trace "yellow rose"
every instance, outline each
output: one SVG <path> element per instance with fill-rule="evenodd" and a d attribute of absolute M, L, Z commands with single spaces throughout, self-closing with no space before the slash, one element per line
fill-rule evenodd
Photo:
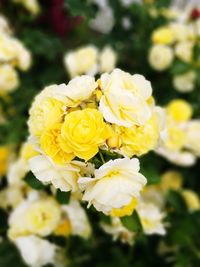
<path fill-rule="evenodd" d="M 31 204 L 27 209 L 25 213 L 25 217 L 28 231 L 33 234 L 37 234 L 41 236 L 46 236 L 53 232 L 57 227 L 60 221 L 61 217 L 61 210 L 58 204 L 54 200 L 49 198 L 50 199 L 45 199 L 36 201 Z"/>
<path fill-rule="evenodd" d="M 176 99 L 172 101 L 168 104 L 166 111 L 167 109 L 167 114 L 171 117 L 177 122 L 184 122 L 189 120 L 192 116 L 192 107 L 189 103 L 184 100 L 180 99 Z"/>
<path fill-rule="evenodd" d="M 180 189 L 182 186 L 182 182 L 183 178 L 180 172 L 174 171 L 166 171 L 162 176 L 161 182 L 160 186 L 163 191 L 166 191 L 171 189 L 176 190 Z"/>
<path fill-rule="evenodd" d="M 183 190 L 182 193 L 182 195 L 186 203 L 188 208 L 190 208 L 188 209 L 192 211 L 199 210 L 200 208 L 200 201 L 198 196 L 194 191 L 190 190 Z"/>
<path fill-rule="evenodd" d="M 167 137 L 165 141 L 165 146 L 170 150 L 174 150 L 174 151 L 182 149 L 186 142 L 186 135 L 183 129 L 180 128 L 176 123 L 171 121 L 172 122 L 168 122 L 167 129 Z"/>
<path fill-rule="evenodd" d="M 8 161 L 9 153 L 9 149 L 6 147 L 5 146 L 1 146 L 0 149 L 0 176 L 5 174 L 7 169 Z"/>
<path fill-rule="evenodd" d="M 33 104 L 30 110 L 30 117 L 28 123 L 31 134 L 32 134 L 37 137 L 40 137 L 44 130 L 49 128 L 53 126 L 54 124 L 59 123 L 62 121 L 65 111 L 64 103 L 54 98 L 45 98 L 38 102 L 36 98 L 36 100 Z"/>
<path fill-rule="evenodd" d="M 145 125 L 141 126 L 133 126 L 129 128 L 122 127 L 118 127 L 114 128 L 119 132 L 119 135 L 121 139 L 122 145 L 121 149 L 123 153 L 124 153 L 131 158 L 134 154 L 135 155 L 139 156 L 146 153 L 150 150 L 154 149 L 158 141 L 159 137 L 159 129 L 158 120 L 157 118 L 154 114 L 146 123 Z"/>
<path fill-rule="evenodd" d="M 71 161 L 75 156 L 73 153 L 67 153 L 61 149 L 59 142 L 59 138 L 61 130 L 61 124 L 55 124 L 53 127 L 44 131 L 42 135 L 41 134 L 40 143 L 41 147 L 46 154 L 50 157 L 58 164 L 64 164 L 67 162 Z"/>
<path fill-rule="evenodd" d="M 158 44 L 165 45 L 172 44 L 174 40 L 174 36 L 173 32 L 170 28 L 164 27 L 162 27 L 158 29 L 153 32 L 152 39 L 153 43 Z"/>
<path fill-rule="evenodd" d="M 85 160 L 88 160 L 94 156 L 98 152 L 99 146 L 103 144 L 109 136 L 109 128 L 107 124 L 103 120 L 103 116 L 98 110 L 94 109 L 86 108 L 87 109 L 72 112 L 66 115 L 65 120 L 62 126 L 61 130 L 60 145 L 63 150 L 67 153 L 74 153 L 76 156 Z"/>

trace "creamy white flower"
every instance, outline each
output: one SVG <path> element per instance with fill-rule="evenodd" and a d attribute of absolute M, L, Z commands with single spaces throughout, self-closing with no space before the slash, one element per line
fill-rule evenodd
<path fill-rule="evenodd" d="M 90 19 L 89 25 L 91 28 L 95 30 L 105 34 L 109 33 L 112 29 L 114 25 L 115 21 L 113 12 L 111 8 L 107 5 L 108 6 L 102 7 L 100 8 L 97 13 L 95 18 L 91 20 Z"/>
<path fill-rule="evenodd" d="M 162 156 L 168 160 L 169 161 L 177 165 L 184 166 L 191 166 L 195 164 L 196 162 L 196 157 L 191 153 L 187 151 L 185 151 L 179 150 L 175 151 L 168 149 L 165 147 L 160 147 L 156 149 L 156 153 Z"/>
<path fill-rule="evenodd" d="M 142 4 L 142 0 L 120 0 L 120 1 L 122 5 L 122 6 L 127 7 L 128 7 L 132 4 L 135 3 Z"/>
<path fill-rule="evenodd" d="M 0 93 L 9 92 L 10 92 L 16 89 L 19 84 L 19 81 L 17 73 L 13 67 L 8 64 L 4 64 L 0 66 Z"/>
<path fill-rule="evenodd" d="M 193 153 L 198 156 L 200 156 L 200 144 L 199 140 L 200 126 L 200 120 L 192 120 L 188 122 L 187 122 L 185 126 L 186 136 L 186 145 L 185 145 L 187 149 L 188 149 Z"/>
<path fill-rule="evenodd" d="M 193 27 L 191 25 L 181 22 L 183 23 L 179 22 L 173 22 L 170 26 L 170 27 L 174 34 L 174 39 L 179 42 L 185 41 L 188 40 L 193 39 L 195 35 Z"/>
<path fill-rule="evenodd" d="M 190 41 L 182 41 L 184 42 L 179 42 L 175 47 L 175 55 L 180 59 L 186 62 L 191 62 L 193 56 L 193 52 L 194 42 Z"/>
<path fill-rule="evenodd" d="M 166 231 L 163 222 L 162 224 L 163 217 L 164 219 L 164 214 L 160 211 L 158 207 L 151 203 L 147 203 L 140 201 L 136 209 L 139 215 L 142 226 L 145 233 L 145 234 L 149 235 L 154 234 L 165 235 L 166 233 Z"/>
<path fill-rule="evenodd" d="M 10 163 L 8 170 L 7 178 L 10 185 L 16 186 L 21 184 L 22 183 L 22 179 L 24 178 L 26 174 L 29 170 L 28 164 L 21 158 L 20 158 L 15 161 Z"/>
<path fill-rule="evenodd" d="M 10 63 L 15 65 L 21 69 L 21 70 L 25 71 L 30 67 L 31 61 L 31 54 L 19 40 L 9 35 L 0 32 L 0 60 L 3 62 L 10 62 Z"/>
<path fill-rule="evenodd" d="M 70 222 L 71 228 L 71 234 L 80 236 L 84 238 L 88 238 L 91 234 L 91 227 L 87 216 L 85 211 L 81 206 L 79 202 L 75 200 L 70 200 L 69 204 L 67 205 L 62 205 L 62 211 L 68 218 Z"/>
<path fill-rule="evenodd" d="M 92 75 L 96 74 L 97 70 L 97 60 L 98 52 L 97 48 L 91 45 L 87 45 L 89 46 L 82 47 L 78 49 L 67 54 L 66 55 L 64 59 L 64 63 L 67 70 L 72 78 L 78 75 L 84 74 L 88 74 Z"/>
<path fill-rule="evenodd" d="M 179 75 L 174 76 L 173 80 L 173 84 L 176 90 L 180 92 L 190 92 L 194 90 L 195 86 L 196 77 L 196 73 L 194 71 L 190 71 Z"/>
<path fill-rule="evenodd" d="M 172 64 L 174 57 L 173 51 L 170 47 L 163 45 L 153 45 L 150 50 L 149 55 L 149 62 L 152 67 L 153 68 L 158 71 L 163 71 L 170 67 L 171 63 Z"/>
<path fill-rule="evenodd" d="M 116 64 L 117 56 L 115 52 L 111 47 L 108 46 L 104 48 L 99 56 L 99 60 L 100 66 L 99 65 L 100 71 L 101 72 L 110 72 L 115 68 Z"/>
<path fill-rule="evenodd" d="M 140 196 L 140 192 L 143 188 L 147 181 L 143 175 L 139 173 L 139 162 L 137 158 L 129 159 L 121 159 L 111 160 L 100 167 L 99 169 L 95 170 L 94 178 L 86 177 L 79 178 L 78 183 L 80 187 L 84 191 L 83 200 L 88 201 L 89 205 L 93 205 L 98 211 L 102 211 L 106 214 L 111 214 L 113 209 L 118 209 L 123 208 L 131 203 L 133 199 L 137 200 Z"/>
<path fill-rule="evenodd" d="M 5 32 L 3 33 L 11 34 L 11 30 L 8 22 L 4 16 L 2 15 L 0 15 L 0 32 Z"/>
<path fill-rule="evenodd" d="M 131 245 L 133 245 L 134 241 L 135 234 L 127 229 L 127 228 L 123 226 L 120 220 L 121 219 L 114 217 L 116 218 L 111 218 L 111 224 L 101 223 L 101 226 L 104 231 L 108 234 L 112 235 L 114 241 L 119 239 L 122 243 L 127 243 Z"/>
<path fill-rule="evenodd" d="M 50 234 L 55 230 L 59 223 L 61 218 L 61 210 L 59 205 L 54 199 L 47 196 L 44 193 L 43 196 L 39 195 L 33 195 L 29 197 L 22 202 L 14 209 L 10 215 L 9 220 L 9 228 L 8 235 L 10 239 L 14 240 L 19 237 L 25 236 L 31 234 L 36 234 L 40 236 L 46 236 Z"/>
<path fill-rule="evenodd" d="M 38 180 L 39 180 L 45 184 L 53 184 L 54 187 L 58 189 L 58 188 L 62 191 L 75 191 L 78 189 L 77 184 L 77 180 L 79 176 L 79 174 L 80 168 L 72 162 L 68 164 L 63 165 L 65 166 L 55 164 L 51 159 L 43 155 L 39 155 L 39 156 L 32 157 L 29 161 L 29 165 L 31 170 Z"/>
<path fill-rule="evenodd" d="M 25 263 L 32 267 L 41 267 L 47 264 L 54 263 L 55 256 L 56 250 L 56 246 L 48 241 L 38 237 L 34 235 L 29 235 L 29 236 L 17 238 L 15 241 L 15 243 L 20 252 L 21 255 Z"/>
<path fill-rule="evenodd" d="M 71 80 L 66 86 L 63 86 L 62 91 L 61 89 L 60 95 L 63 95 L 65 98 L 65 102 L 68 108 L 69 107 L 75 107 L 82 103 L 81 102 L 86 100 L 89 99 L 94 91 L 98 86 L 98 85 L 95 81 L 94 77 L 84 75 L 82 76 L 76 77 Z"/>
<path fill-rule="evenodd" d="M 147 101 L 151 97 L 152 91 L 151 83 L 143 76 L 138 74 L 132 75 L 119 69 L 115 69 L 111 74 L 106 73 L 101 76 L 100 81 L 100 86 L 103 92 L 103 95 L 101 99 L 99 108 L 103 115 L 106 121 L 116 124 L 120 126 L 130 127 L 134 125 L 142 125 L 152 116 L 152 111 L 150 106 Z"/>

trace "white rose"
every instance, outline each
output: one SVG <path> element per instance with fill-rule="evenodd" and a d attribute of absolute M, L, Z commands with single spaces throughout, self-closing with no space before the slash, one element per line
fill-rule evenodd
<path fill-rule="evenodd" d="M 179 42 L 175 47 L 175 55 L 180 59 L 186 62 L 190 62 L 192 60 L 193 54 L 193 49 L 194 43 L 190 41 L 186 41 L 182 42 Z"/>
<path fill-rule="evenodd" d="M 0 80 L 0 92 L 4 93 L 5 92 L 10 92 L 14 90 L 18 87 L 19 83 L 19 81 L 17 73 L 13 67 L 8 64 L 5 64 L 0 66 L 0 75 L 1 79 Z"/>
<path fill-rule="evenodd" d="M 14 162 L 11 163 L 8 169 L 8 172 L 7 177 L 9 184 L 14 186 L 21 185 L 23 183 L 22 180 L 25 176 L 28 171 L 29 171 L 28 164 L 22 159 L 20 158 Z"/>
<path fill-rule="evenodd" d="M 180 92 L 189 92 L 193 91 L 195 87 L 196 73 L 193 71 L 189 71 L 189 72 L 182 74 L 174 76 L 173 80 L 173 84 L 176 90 Z"/>
<path fill-rule="evenodd" d="M 112 29 L 114 25 L 115 21 L 114 19 L 114 15 L 112 9 L 108 6 L 106 5 L 105 7 L 101 7 L 98 11 L 95 18 L 91 20 L 90 19 L 89 25 L 91 28 L 95 30 L 105 34 L 109 33 Z"/>
<path fill-rule="evenodd" d="M 168 148 L 162 147 L 160 147 L 156 149 L 156 153 L 162 156 L 168 160 L 169 161 L 177 165 L 182 166 L 191 166 L 195 164 L 196 162 L 196 157 L 191 153 L 187 151 L 177 150 L 177 151 L 166 149 Z"/>
<path fill-rule="evenodd" d="M 61 94 L 65 97 L 65 102 L 68 107 L 75 107 L 82 103 L 81 102 L 86 100 L 89 99 L 94 91 L 98 86 L 98 85 L 95 81 L 94 77 L 93 77 L 85 75 L 82 76 L 73 78 L 63 89 L 60 93 Z"/>
<path fill-rule="evenodd" d="M 120 126 L 130 127 L 134 125 L 142 125 L 152 116 L 152 111 L 150 106 L 147 101 L 151 97 L 152 91 L 151 83 L 147 80 L 143 76 L 138 74 L 132 75 L 119 69 L 115 69 L 110 75 L 106 73 L 101 76 L 100 81 L 100 86 L 103 92 L 103 95 L 101 99 L 99 108 L 103 115 L 106 121 L 116 124 Z"/>
<path fill-rule="evenodd" d="M 32 157 L 29 161 L 29 165 L 31 170 L 38 180 L 39 180 L 45 184 L 49 184 L 51 183 L 56 188 L 66 192 L 69 191 L 76 191 L 77 189 L 77 180 L 79 176 L 79 174 L 80 168 L 72 162 L 68 164 L 63 165 L 65 166 L 55 164 L 51 159 L 43 155 L 39 155 L 39 156 Z"/>
<path fill-rule="evenodd" d="M 187 122 L 185 127 L 186 135 L 186 148 L 193 152 L 195 155 L 200 156 L 200 144 L 199 140 L 200 126 L 200 120 L 192 120 L 188 122 Z"/>
<path fill-rule="evenodd" d="M 67 205 L 62 205 L 62 211 L 68 218 L 70 222 L 72 230 L 72 235 L 78 235 L 84 238 L 88 238 L 90 236 L 91 232 L 91 227 L 85 211 L 81 206 L 79 202 L 75 200 L 70 200 L 70 203 Z"/>
<path fill-rule="evenodd" d="M 119 239 L 122 243 L 128 243 L 129 245 L 133 245 L 134 241 L 135 233 L 132 232 L 125 227 L 124 227 L 119 218 L 115 217 L 116 218 L 111 218 L 111 224 L 103 223 L 101 223 L 101 226 L 104 231 L 108 234 L 112 235 L 113 236 L 113 240 L 115 241 Z"/>
<path fill-rule="evenodd" d="M 101 53 L 99 57 L 100 65 L 100 72 L 110 72 L 114 69 L 116 64 L 117 56 L 115 52 L 111 47 L 108 46 L 104 48 Z"/>
<path fill-rule="evenodd" d="M 175 22 L 170 25 L 171 30 L 173 31 L 175 40 L 179 42 L 185 41 L 191 39 L 193 39 L 195 35 L 195 33 L 193 27 L 191 25 L 182 23 L 180 22 Z"/>
<path fill-rule="evenodd" d="M 90 45 L 83 47 L 71 52 L 65 55 L 64 62 L 65 65 L 67 70 L 72 78 L 78 75 L 84 74 L 88 74 L 92 75 L 96 74 L 97 70 L 97 62 L 98 52 L 97 48 L 91 45 Z"/>
<path fill-rule="evenodd" d="M 56 246 L 48 241 L 38 237 L 34 235 L 29 235 L 29 236 L 17 238 L 15 241 L 15 243 L 20 252 L 21 255 L 25 263 L 32 267 L 41 267 L 47 264 L 54 263 L 54 261 L 56 250 Z"/>
<path fill-rule="evenodd" d="M 154 234 L 165 235 L 166 233 L 166 231 L 162 222 L 164 215 L 159 209 L 157 206 L 151 203 L 146 203 L 141 201 L 137 207 L 138 208 L 136 208 L 139 215 L 142 226 L 145 233 L 145 234 L 149 235 Z"/>
<path fill-rule="evenodd" d="M 171 63 L 172 64 L 174 57 L 173 51 L 170 47 L 163 45 L 155 45 L 150 49 L 149 56 L 149 62 L 152 67 L 153 68 L 158 71 L 163 71 L 170 67 Z"/>
<path fill-rule="evenodd" d="M 99 169 L 95 170 L 94 178 L 87 177 L 83 177 L 78 180 L 79 187 L 84 191 L 83 200 L 88 201 L 89 205 L 93 205 L 97 210 L 113 216 L 122 216 L 126 215 L 126 212 L 131 213 L 137 204 L 137 200 L 140 196 L 140 192 L 146 184 L 146 179 L 143 175 L 139 173 L 139 162 L 137 158 L 129 159 L 121 159 L 111 160 L 100 167 Z"/>

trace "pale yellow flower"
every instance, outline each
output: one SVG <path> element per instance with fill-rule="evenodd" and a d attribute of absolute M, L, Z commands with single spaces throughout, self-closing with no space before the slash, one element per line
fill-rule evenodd
<path fill-rule="evenodd" d="M 149 53 L 149 57 L 148 57 L 150 65 L 156 70 L 159 71 L 163 71 L 170 67 L 172 63 L 174 58 L 174 54 L 172 48 L 164 45 L 153 45 L 150 50 Z"/>
<path fill-rule="evenodd" d="M 160 186 L 161 188 L 164 192 L 170 190 L 178 190 L 182 187 L 183 179 L 183 178 L 180 172 L 174 171 L 167 171 L 162 175 L 161 180 Z"/>
<path fill-rule="evenodd" d="M 65 67 L 66 65 L 67 70 L 72 78 L 78 75 L 85 74 L 95 74 L 97 71 L 97 61 L 98 51 L 95 46 L 89 45 L 88 46 L 82 47 L 78 49 L 67 54 L 64 59 Z"/>
<path fill-rule="evenodd" d="M 53 232 L 56 227 L 57 227 L 61 217 L 61 211 L 59 205 L 52 199 L 48 198 L 43 200 L 38 200 L 30 204 L 28 208 L 25 212 L 25 220 L 27 228 L 28 231 L 32 234 L 36 234 L 42 236 L 46 236 Z"/>
<path fill-rule="evenodd" d="M 19 79 L 16 71 L 11 65 L 7 64 L 4 64 L 0 66 L 0 78 L 1 76 L 0 83 L 0 94 L 8 93 L 14 90 L 18 87 L 19 83 Z"/>
<path fill-rule="evenodd" d="M 198 210 L 200 209 L 200 200 L 198 195 L 193 191 L 188 189 L 184 189 L 181 193 L 184 199 L 189 210 L 193 211 Z"/>
<path fill-rule="evenodd" d="M 125 158 L 127 159 L 121 159 L 111 160 L 103 165 L 97 170 L 95 170 L 94 178 L 86 177 L 81 177 L 78 181 L 80 188 L 84 191 L 83 200 L 88 202 L 88 205 L 93 205 L 98 211 L 102 211 L 103 213 L 112 215 L 113 216 L 120 216 L 130 215 L 136 207 L 141 191 L 146 183 L 146 179 L 143 175 L 139 173 L 139 162 L 136 158 L 131 159 Z"/>
<path fill-rule="evenodd" d="M 177 91 L 185 93 L 186 92 L 190 92 L 194 90 L 195 88 L 195 83 L 197 76 L 195 72 L 194 71 L 190 71 L 188 72 L 174 76 L 173 80 L 173 84 L 175 88 Z"/>
<path fill-rule="evenodd" d="M 100 88 L 102 89 L 103 95 L 101 98 L 99 108 L 103 115 L 106 121 L 122 126 L 129 127 L 135 125 L 144 125 L 147 120 L 151 117 L 152 113 L 151 107 L 148 102 L 148 99 L 151 97 L 152 91 L 151 83 L 147 80 L 143 76 L 138 74 L 132 75 L 119 69 L 115 69 L 110 75 L 106 73 L 101 76 L 99 84 Z"/>
<path fill-rule="evenodd" d="M 100 71 L 101 73 L 104 72 L 110 72 L 115 68 L 117 59 L 117 56 L 115 52 L 111 47 L 107 46 L 102 50 L 102 51 L 100 55 L 99 56 Z"/>

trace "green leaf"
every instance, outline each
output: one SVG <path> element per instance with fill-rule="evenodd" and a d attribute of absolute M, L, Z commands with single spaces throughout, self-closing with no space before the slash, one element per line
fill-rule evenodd
<path fill-rule="evenodd" d="M 61 204 L 68 204 L 70 199 L 70 192 L 62 192 L 59 188 L 56 193 L 56 197 L 57 201 Z"/>
<path fill-rule="evenodd" d="M 111 225 L 111 217 L 104 214 L 100 212 L 99 214 L 101 221 L 107 224 Z"/>
<path fill-rule="evenodd" d="M 87 1 L 79 0 L 65 0 L 65 6 L 70 10 L 72 15 L 75 16 L 82 16 L 87 18 L 91 18 L 95 16 L 96 10 L 96 6 L 92 4 L 87 3 Z"/>
<path fill-rule="evenodd" d="M 41 182 L 34 176 L 32 172 L 28 172 L 24 179 L 25 182 L 31 187 L 37 190 L 41 190 L 45 188 L 45 185 Z"/>
<path fill-rule="evenodd" d="M 191 65 L 189 65 L 189 64 L 179 60 L 175 61 L 171 69 L 171 74 L 173 75 L 177 75 L 185 73 L 189 71 L 190 69 L 191 71 Z"/>
<path fill-rule="evenodd" d="M 133 232 L 140 231 L 142 231 L 142 227 L 139 216 L 138 215 L 136 211 L 135 210 L 131 216 L 125 216 L 121 218 L 121 221 L 124 226 L 129 230 Z"/>
<path fill-rule="evenodd" d="M 179 193 L 175 191 L 170 190 L 167 195 L 166 199 L 167 203 L 171 205 L 176 211 L 180 211 L 181 212 L 187 210 L 186 204 L 185 203 L 183 199 Z"/>

